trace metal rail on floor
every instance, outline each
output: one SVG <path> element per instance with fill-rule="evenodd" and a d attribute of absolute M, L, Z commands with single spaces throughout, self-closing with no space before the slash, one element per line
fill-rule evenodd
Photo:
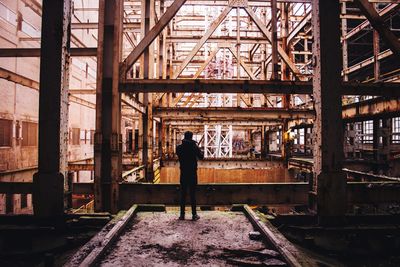
<path fill-rule="evenodd" d="M 70 260 L 65 266 L 67 267 L 76 266 L 96 266 L 104 256 L 106 252 L 114 245 L 117 239 L 131 220 L 136 216 L 138 212 L 149 211 L 165 211 L 165 205 L 133 205 L 122 217 L 111 221 L 96 235 L 73 255 Z M 303 266 L 312 267 L 317 266 L 316 262 L 305 255 L 300 251 L 289 241 L 270 223 L 266 220 L 262 221 L 260 217 L 247 205 L 233 205 L 232 207 L 234 211 L 242 211 L 246 217 L 256 230 L 260 232 L 262 239 L 274 248 L 286 262 L 290 267 L 299 267 Z"/>

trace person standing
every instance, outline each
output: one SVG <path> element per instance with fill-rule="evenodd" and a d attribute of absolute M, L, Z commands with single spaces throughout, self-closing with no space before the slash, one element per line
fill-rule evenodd
<path fill-rule="evenodd" d="M 200 218 L 197 214 L 196 209 L 196 197 L 197 175 L 197 163 L 198 159 L 203 159 L 204 157 L 196 142 L 192 140 L 193 136 L 193 132 L 188 131 L 184 133 L 184 138 L 181 144 L 177 146 L 176 151 L 179 160 L 180 166 L 180 215 L 179 219 L 184 221 L 185 217 L 185 213 L 186 197 L 187 191 L 189 191 L 191 201 L 192 215 L 192 220 L 196 221 Z"/>

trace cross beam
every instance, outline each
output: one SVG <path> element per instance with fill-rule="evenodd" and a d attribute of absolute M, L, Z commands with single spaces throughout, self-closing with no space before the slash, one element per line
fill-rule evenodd
<path fill-rule="evenodd" d="M 133 65 L 149 46 L 154 40 L 164 29 L 186 1 L 187 0 L 175 0 L 162 16 L 160 18 L 156 24 L 152 28 L 144 37 L 135 48 L 127 57 L 122 64 L 120 73 L 125 77 L 127 70 Z"/>
<path fill-rule="evenodd" d="M 216 93 L 249 93 L 272 94 L 312 94 L 312 83 L 303 81 L 280 81 L 258 80 L 220 80 L 198 79 L 179 79 L 172 80 L 168 79 L 164 80 L 158 79 L 130 79 L 120 84 L 120 92 L 129 92 L 133 93 L 138 92 L 189 92 Z M 342 95 L 352 95 L 393 96 L 400 96 L 400 83 L 369 83 L 343 82 L 341 87 L 336 90 L 342 90 Z"/>
<path fill-rule="evenodd" d="M 241 120 L 246 119 L 258 120 L 275 119 L 283 119 L 281 118 L 293 119 L 314 118 L 314 110 L 296 109 L 270 108 L 232 108 L 228 107 L 222 108 L 183 108 L 155 108 L 153 112 L 154 116 L 161 117 L 165 121 L 173 119 L 191 119 L 195 118 L 210 119 L 237 119 Z"/>

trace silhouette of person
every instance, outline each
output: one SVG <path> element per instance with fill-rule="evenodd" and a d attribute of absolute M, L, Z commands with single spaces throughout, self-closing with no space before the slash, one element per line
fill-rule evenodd
<path fill-rule="evenodd" d="M 184 138 L 181 144 L 177 146 L 176 151 L 179 160 L 180 166 L 180 215 L 179 220 L 185 220 L 185 214 L 186 196 L 188 189 L 190 195 L 192 211 L 192 220 L 197 220 L 200 218 L 197 214 L 196 209 L 196 198 L 197 174 L 197 159 L 203 159 L 203 155 L 196 143 L 192 138 L 194 133 L 188 131 L 184 133 Z"/>

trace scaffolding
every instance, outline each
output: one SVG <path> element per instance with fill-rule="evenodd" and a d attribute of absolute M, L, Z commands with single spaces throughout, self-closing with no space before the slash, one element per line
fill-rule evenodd
<path fill-rule="evenodd" d="M 204 156 L 207 158 L 221 158 L 232 157 L 232 142 L 233 136 L 232 125 L 204 125 Z"/>

